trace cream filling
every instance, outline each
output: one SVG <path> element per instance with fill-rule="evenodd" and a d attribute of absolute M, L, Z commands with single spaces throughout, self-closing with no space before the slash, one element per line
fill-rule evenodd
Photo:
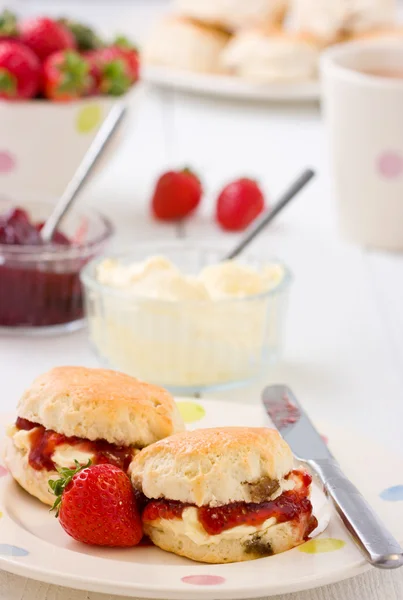
<path fill-rule="evenodd" d="M 269 500 L 273 500 L 279 497 L 283 492 L 288 491 L 294 490 L 296 483 L 294 479 L 293 478 L 287 479 L 284 478 L 279 480 L 279 487 L 277 491 L 273 493 Z"/>
<path fill-rule="evenodd" d="M 182 519 L 162 519 L 164 530 L 169 529 L 173 535 L 180 535 L 185 536 L 198 545 L 205 545 L 218 544 L 224 540 L 241 540 L 256 533 L 265 531 L 276 524 L 277 520 L 273 517 L 268 519 L 258 526 L 240 525 L 224 531 L 220 534 L 212 535 L 208 534 L 198 519 L 197 507 L 190 507 L 183 510 Z"/>
<path fill-rule="evenodd" d="M 68 468 L 73 466 L 76 459 L 80 464 L 84 465 L 94 458 L 94 453 L 87 452 L 82 450 L 77 446 L 73 446 L 68 444 L 62 444 L 57 446 L 51 457 L 51 459 L 57 467 Z M 8 434 L 12 439 L 16 448 L 25 454 L 30 452 L 32 446 L 31 441 L 31 434 L 36 428 L 29 431 L 23 430 L 19 430 L 14 426 L 8 427 Z"/>

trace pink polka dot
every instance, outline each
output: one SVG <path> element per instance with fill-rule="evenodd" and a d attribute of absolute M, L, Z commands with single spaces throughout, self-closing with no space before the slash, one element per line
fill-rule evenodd
<path fill-rule="evenodd" d="M 403 173 L 403 157 L 399 153 L 392 151 L 388 151 L 383 153 L 379 156 L 377 160 L 377 164 L 378 170 L 381 175 L 386 178 L 391 179 L 395 178 L 399 176 Z"/>
<path fill-rule="evenodd" d="M 6 476 L 8 474 L 8 470 L 4 467 L 0 465 L 0 478 Z"/>
<path fill-rule="evenodd" d="M 6 174 L 11 172 L 15 169 L 16 163 L 15 157 L 10 153 L 6 151 L 0 151 L 0 174 Z"/>
<path fill-rule="evenodd" d="M 329 440 L 327 436 L 323 435 L 321 435 L 322 440 L 327 444 L 328 444 Z"/>
<path fill-rule="evenodd" d="M 184 583 L 194 585 L 206 586 L 219 585 L 225 583 L 225 578 L 220 576 L 206 575 L 192 575 L 190 576 L 182 577 L 181 581 Z"/>

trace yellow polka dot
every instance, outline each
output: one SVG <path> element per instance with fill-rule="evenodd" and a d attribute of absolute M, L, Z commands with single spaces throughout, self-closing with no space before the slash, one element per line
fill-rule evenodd
<path fill-rule="evenodd" d="M 0 510 L 0 518 L 4 517 L 3 516 L 3 514 Z"/>
<path fill-rule="evenodd" d="M 98 127 L 102 119 L 102 110 L 101 106 L 96 104 L 87 105 L 80 109 L 77 115 L 76 122 L 76 127 L 79 133 L 88 133 L 92 131 Z"/>
<path fill-rule="evenodd" d="M 299 547 L 299 551 L 310 554 L 315 554 L 331 552 L 341 549 L 345 546 L 345 542 L 341 540 L 337 539 L 329 538 L 312 539 Z"/>
<path fill-rule="evenodd" d="M 197 403 L 187 402 L 178 402 L 177 404 L 181 415 L 185 423 L 192 423 L 201 420 L 205 415 L 205 409 Z"/>

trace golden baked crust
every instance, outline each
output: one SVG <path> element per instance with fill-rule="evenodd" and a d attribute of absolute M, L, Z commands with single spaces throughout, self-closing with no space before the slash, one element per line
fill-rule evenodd
<path fill-rule="evenodd" d="M 156 386 L 142 382 L 125 374 L 116 371 L 81 367 L 58 367 L 38 377 L 22 396 L 17 408 L 18 416 L 40 424 L 46 428 L 68 436 L 75 436 L 92 440 L 102 439 L 117 445 L 132 445 L 142 448 L 176 432 L 183 430 L 184 426 L 177 407 L 171 395 L 165 390 Z"/>
<path fill-rule="evenodd" d="M 289 447 L 276 430 L 265 428 L 230 427 L 226 428 L 204 429 L 180 433 L 159 442 L 140 452 L 133 460 L 129 469 L 134 487 L 140 490 L 149 498 L 166 498 L 196 505 L 221 505 L 238 501 L 250 502 L 257 501 L 256 492 L 262 482 L 280 481 L 293 469 L 293 456 Z"/>

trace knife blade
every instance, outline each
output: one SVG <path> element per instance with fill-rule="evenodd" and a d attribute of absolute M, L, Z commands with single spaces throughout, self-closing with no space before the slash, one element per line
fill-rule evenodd
<path fill-rule="evenodd" d="M 299 402 L 289 388 L 283 385 L 273 385 L 265 388 L 262 395 L 263 404 L 269 416 L 277 429 L 289 446 L 297 459 L 308 464 L 321 480 L 323 484 L 325 493 L 331 498 L 337 511 L 345 526 L 367 561 L 375 567 L 386 569 L 394 569 L 403 566 L 403 549 L 387 529 L 359 491 L 341 470 L 340 466 L 315 428 Z"/>

